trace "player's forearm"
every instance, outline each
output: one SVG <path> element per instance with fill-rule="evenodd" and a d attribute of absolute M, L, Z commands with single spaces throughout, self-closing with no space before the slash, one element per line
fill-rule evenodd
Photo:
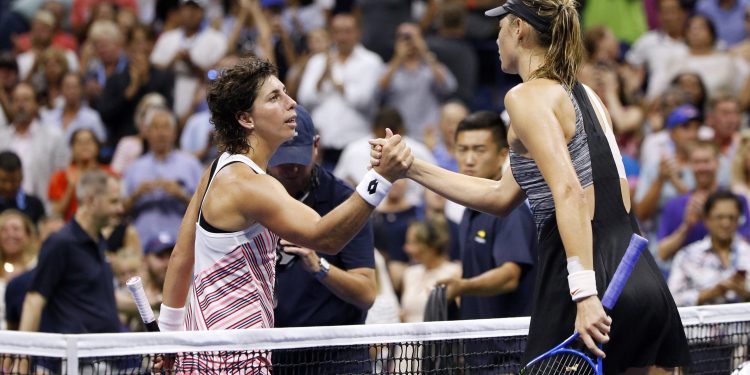
<path fill-rule="evenodd" d="M 197 220 L 197 211 L 199 202 L 194 194 L 194 198 L 189 205 L 180 228 L 179 235 L 177 242 L 170 257 L 163 287 L 163 301 L 164 305 L 175 308 L 183 307 L 187 298 L 193 272 L 194 260 L 195 227 Z"/>
<path fill-rule="evenodd" d="M 183 307 L 186 302 L 193 270 L 194 262 L 194 255 L 192 251 L 185 246 L 183 241 L 182 247 L 179 243 L 175 247 L 170 258 L 165 278 L 163 289 L 163 303 L 167 306 L 177 308 Z M 191 239 L 194 241 L 194 234 Z"/>
<path fill-rule="evenodd" d="M 499 216 L 505 216 L 515 208 L 516 204 L 511 197 L 506 197 L 505 192 L 499 188 L 499 182 L 492 180 L 469 176 L 449 171 L 421 160 L 415 160 L 407 174 L 409 178 L 452 201 L 464 206 Z"/>
<path fill-rule="evenodd" d="M 332 255 L 337 254 L 361 229 L 368 221 L 374 208 L 355 192 L 348 199 L 324 216 L 320 218 L 317 224 L 313 226 L 313 232 L 311 237 L 304 239 L 291 241 L 306 247 L 313 248 L 322 253 Z"/>
<path fill-rule="evenodd" d="M 206 170 L 203 174 L 197 190 L 195 191 L 183 217 L 182 223 L 180 227 L 176 244 L 170 257 L 163 287 L 163 304 L 169 307 L 178 308 L 183 307 L 185 304 L 193 274 L 196 224 L 198 220 L 200 205 L 209 181 L 210 170 Z"/>
<path fill-rule="evenodd" d="M 487 296 L 492 296 L 514 292 L 517 288 L 519 284 L 522 272 L 521 268 L 516 264 L 511 262 L 507 262 L 495 268 L 475 277 L 468 279 L 464 279 L 460 292 L 461 295 L 467 295 L 484 297 Z"/>
<path fill-rule="evenodd" d="M 552 190 L 555 209 L 556 220 L 567 258 L 568 257 L 578 256 L 581 264 L 586 270 L 593 270 L 593 238 L 588 205 L 583 189 L 578 184 L 572 184 L 569 186 L 562 186 Z"/>
<path fill-rule="evenodd" d="M 344 301 L 364 310 L 368 310 L 374 302 L 377 293 L 374 270 L 370 269 L 366 272 L 360 273 L 356 273 L 348 272 L 335 266 L 331 266 L 328 275 L 320 281 L 331 291 L 331 292 Z"/>

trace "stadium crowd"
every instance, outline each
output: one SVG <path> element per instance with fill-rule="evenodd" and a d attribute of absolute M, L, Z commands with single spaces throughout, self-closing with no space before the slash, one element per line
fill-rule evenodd
<path fill-rule="evenodd" d="M 184 214 L 205 170 L 218 155 L 205 93 L 212 81 L 244 56 L 255 55 L 275 63 L 285 87 L 298 104 L 298 135 L 280 148 L 268 169 L 294 197 L 324 215 L 350 194 L 369 166 L 369 138 L 384 137 L 387 127 L 402 135 L 416 157 L 464 174 L 499 180 L 509 153 L 503 104 L 504 94 L 521 80 L 500 71 L 496 45 L 497 21 L 482 14 L 500 3 L 495 0 L 14 0 L 0 2 L 0 295 L 0 315 L 4 328 L 79 333 L 144 330 L 124 282 L 134 274 L 142 277 L 151 303 L 158 309 L 168 261 Z M 586 55 L 579 79 L 601 97 L 609 111 L 631 190 L 632 208 L 679 306 L 750 301 L 750 282 L 744 273 L 750 268 L 750 128 L 750 0 L 585 0 L 581 5 Z M 448 298 L 459 303 L 448 317 L 470 319 L 529 315 L 536 260 L 536 229 L 527 205 L 502 219 L 458 206 L 408 180 L 397 181 L 368 224 L 338 255 L 325 255 L 281 240 L 277 254 L 276 326 L 308 326 L 422 321 L 434 313 L 425 309 L 432 286 L 445 283 Z"/>

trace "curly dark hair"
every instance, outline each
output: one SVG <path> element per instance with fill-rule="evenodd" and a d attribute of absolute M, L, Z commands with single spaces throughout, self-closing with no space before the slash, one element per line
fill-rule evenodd
<path fill-rule="evenodd" d="M 216 137 L 220 151 L 232 154 L 245 153 L 251 149 L 247 139 L 249 130 L 239 125 L 237 115 L 243 112 L 250 112 L 261 87 L 269 77 L 277 75 L 277 68 L 268 61 L 253 57 L 249 57 L 241 60 L 237 65 L 223 71 L 209 86 L 207 94 L 208 107 L 211 113 L 211 122 L 214 126 Z"/>

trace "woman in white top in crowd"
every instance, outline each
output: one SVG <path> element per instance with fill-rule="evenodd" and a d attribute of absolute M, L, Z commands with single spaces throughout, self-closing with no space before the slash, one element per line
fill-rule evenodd
<path fill-rule="evenodd" d="M 403 280 L 402 303 L 402 322 L 420 322 L 424 321 L 425 308 L 432 288 L 441 280 L 456 278 L 460 278 L 462 271 L 460 265 L 449 261 L 447 254 L 450 240 L 447 223 L 444 219 L 430 219 L 410 224 L 408 228 L 404 248 L 414 263 L 404 271 Z"/>

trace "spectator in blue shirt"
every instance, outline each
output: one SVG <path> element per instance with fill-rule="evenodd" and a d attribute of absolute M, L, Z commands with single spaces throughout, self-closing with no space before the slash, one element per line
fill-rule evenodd
<path fill-rule="evenodd" d="M 745 10 L 750 3 L 748 0 L 699 0 L 696 5 L 695 9 L 697 13 L 704 15 L 716 25 L 716 31 L 719 40 L 723 42 L 725 47 L 730 47 L 742 41 L 747 35 L 744 25 L 745 17 Z"/>
<path fill-rule="evenodd" d="M 368 310 L 375 300 L 376 290 L 373 235 L 372 226 L 368 223 L 336 256 L 327 255 L 280 240 L 286 256 L 296 257 L 291 263 L 280 265 L 277 272 L 276 294 L 278 301 L 274 313 L 275 327 L 320 326 L 363 324 Z M 315 132 L 311 117 L 305 109 L 298 105 L 296 109 L 297 115 L 297 132 L 294 138 L 281 145 L 270 161 L 268 172 L 282 183 L 290 195 L 312 208 L 320 215 L 325 215 L 350 196 L 353 191 L 342 181 L 335 178 L 331 173 L 315 164 L 320 138 Z M 315 369 L 306 368 L 313 373 L 360 373 L 369 372 L 368 362 L 369 354 L 367 350 L 353 349 L 326 353 L 326 361 L 352 360 L 354 364 L 348 365 L 320 363 Z M 284 374 L 284 363 L 294 360 L 296 354 L 292 351 L 274 352 L 274 374 Z"/>
<path fill-rule="evenodd" d="M 529 207 L 523 203 L 503 218 L 466 208 L 458 232 L 463 277 L 441 281 L 447 285 L 446 297 L 449 301 L 460 296 L 460 319 L 481 319 L 526 316 L 531 314 L 537 254 L 537 232 Z M 503 166 L 510 155 L 506 129 L 498 113 L 482 111 L 471 114 L 459 123 L 455 137 L 455 153 L 460 173 L 481 178 L 499 180 L 502 176 Z M 473 368 L 483 368 L 486 374 L 517 372 L 517 369 L 507 367 L 507 358 L 498 355 L 488 354 L 476 356 L 466 356 L 466 362 Z M 488 348 L 486 343 L 467 344 L 468 353 L 477 353 L 485 351 L 489 353 L 498 352 L 496 348 Z M 505 347 L 504 350 L 521 352 L 520 348 Z"/>
<path fill-rule="evenodd" d="M 146 129 L 145 133 L 149 152 L 139 158 L 126 169 L 122 179 L 127 197 L 125 206 L 141 239 L 145 241 L 153 237 L 162 227 L 179 227 L 184 213 L 193 193 L 198 185 L 203 168 L 197 158 L 190 154 L 174 148 L 177 131 L 177 124 L 171 110 L 161 107 L 156 107 L 147 111 L 145 119 Z"/>
<path fill-rule="evenodd" d="M 504 219 L 467 208 L 460 225 L 459 237 L 463 275 L 460 279 L 444 280 L 448 300 L 461 296 L 460 315 L 462 319 L 499 318 L 530 315 L 531 310 L 536 254 L 536 228 L 528 205 L 520 205 Z M 509 152 L 506 129 L 499 115 L 492 112 L 482 111 L 470 115 L 459 123 L 456 133 L 456 155 L 461 173 L 476 177 L 491 179 L 501 179 L 502 167 L 508 157 Z"/>

